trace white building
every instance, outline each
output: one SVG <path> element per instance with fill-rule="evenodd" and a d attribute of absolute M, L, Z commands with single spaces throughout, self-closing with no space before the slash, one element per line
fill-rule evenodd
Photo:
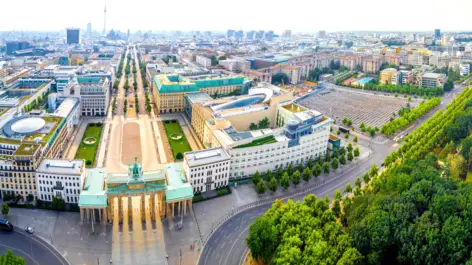
<path fill-rule="evenodd" d="M 80 104 L 78 99 L 73 97 L 69 97 L 65 99 L 55 111 L 53 115 L 56 116 L 63 117 L 66 121 L 67 135 L 70 136 L 74 130 L 76 125 L 78 125 L 80 121 L 81 115 L 81 111 Z"/>
<path fill-rule="evenodd" d="M 205 56 L 197 55 L 196 58 L 196 62 L 200 65 L 206 68 L 211 66 L 211 59 Z"/>
<path fill-rule="evenodd" d="M 185 174 L 190 184 L 192 185 L 194 193 L 199 192 L 203 192 L 226 186 L 228 185 L 231 158 L 230 157 L 223 148 L 215 148 L 198 151 L 186 152 L 184 156 L 184 161 L 183 165 Z"/>
<path fill-rule="evenodd" d="M 255 132 L 249 132 L 239 133 L 228 130 L 218 130 L 214 132 L 214 136 L 222 147 L 224 147 L 231 157 L 230 175 L 229 179 L 249 177 L 257 171 L 262 172 L 269 170 L 274 171 L 279 167 L 285 168 L 291 163 L 296 166 L 299 163 L 306 163 L 310 158 L 315 159 L 319 156 L 324 156 L 327 150 L 330 131 L 332 121 L 318 112 L 311 110 L 302 112 L 292 113 L 289 114 L 292 118 L 285 123 L 285 127 L 274 129 L 266 129 Z M 279 107 L 279 112 L 283 109 Z M 285 116 L 280 113 L 280 117 Z"/>
<path fill-rule="evenodd" d="M 105 116 L 108 108 L 110 95 L 109 90 L 109 82 L 108 78 L 104 77 L 77 77 L 78 85 L 74 86 L 74 92 L 76 96 L 80 96 L 80 102 L 81 106 L 82 116 Z"/>
<path fill-rule="evenodd" d="M 54 197 L 63 199 L 67 203 L 77 204 L 79 200 L 81 185 L 83 183 L 86 172 L 85 166 L 83 160 L 75 160 L 49 159 L 44 159 L 36 170 L 36 189 L 38 193 L 38 198 L 39 200 L 51 202 Z"/>
<path fill-rule="evenodd" d="M 470 64 L 460 64 L 460 74 L 461 76 L 465 76 L 470 74 Z"/>

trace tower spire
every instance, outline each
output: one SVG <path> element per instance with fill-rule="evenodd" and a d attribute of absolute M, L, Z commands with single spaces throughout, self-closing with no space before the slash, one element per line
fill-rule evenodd
<path fill-rule="evenodd" d="M 103 35 L 106 35 L 106 15 L 107 9 L 106 11 L 106 6 L 105 4 L 104 11 L 104 22 Z"/>

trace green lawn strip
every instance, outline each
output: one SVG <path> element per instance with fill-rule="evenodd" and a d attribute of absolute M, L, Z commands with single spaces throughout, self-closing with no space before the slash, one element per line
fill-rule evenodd
<path fill-rule="evenodd" d="M 85 132 L 82 138 L 78 149 L 75 158 L 78 159 L 83 159 L 87 162 L 88 159 L 91 163 L 86 167 L 92 167 L 94 164 L 101 135 L 103 125 L 99 126 L 89 124 L 87 127 Z M 96 138 L 96 142 L 92 144 L 85 144 L 83 140 L 90 137 Z"/>
<path fill-rule="evenodd" d="M 274 143 L 278 141 L 272 135 L 270 136 L 255 140 L 249 143 L 240 145 L 234 148 L 242 148 L 249 147 L 258 146 L 266 144 Z"/>
<path fill-rule="evenodd" d="M 176 158 L 177 154 L 180 153 L 183 155 L 186 151 L 187 152 L 191 151 L 191 148 L 181 127 L 177 121 L 174 122 L 170 121 L 167 124 L 165 120 L 164 122 L 164 126 L 167 138 L 173 153 L 174 158 Z M 173 134 L 179 134 L 183 137 L 179 140 L 174 140 L 169 137 Z"/>

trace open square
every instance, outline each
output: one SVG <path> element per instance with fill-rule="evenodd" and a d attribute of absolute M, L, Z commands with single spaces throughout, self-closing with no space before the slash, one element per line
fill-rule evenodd
<path fill-rule="evenodd" d="M 140 125 L 134 122 L 124 124 L 123 129 L 122 157 L 121 158 L 122 163 L 127 164 L 133 163 L 136 157 L 140 163 L 142 158 L 141 148 Z"/>
<path fill-rule="evenodd" d="M 94 165 L 98 147 L 102 131 L 103 125 L 100 123 L 89 123 L 83 136 L 76 154 L 75 159 L 84 159 L 86 162 L 86 167 L 90 167 Z"/>
<path fill-rule="evenodd" d="M 180 153 L 183 155 L 185 152 L 192 151 L 192 150 L 182 129 L 180 125 L 177 120 L 167 120 L 163 122 L 163 123 L 168 141 L 170 145 L 173 155 L 175 159 L 177 158 L 177 154 Z"/>

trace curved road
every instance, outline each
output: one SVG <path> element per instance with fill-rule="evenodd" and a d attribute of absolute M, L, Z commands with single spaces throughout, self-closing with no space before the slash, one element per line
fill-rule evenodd
<path fill-rule="evenodd" d="M 0 232 L 0 253 L 4 254 L 7 249 L 11 249 L 18 256 L 24 257 L 26 265 L 67 265 L 69 264 L 65 258 L 57 251 L 53 247 L 46 243 L 41 239 L 34 235 L 29 235 L 15 227 L 14 231 L 10 232 L 2 230 Z"/>
<path fill-rule="evenodd" d="M 219 227 L 215 231 L 208 240 L 205 245 L 197 263 L 199 265 L 217 265 L 221 264 L 230 265 L 241 265 L 246 249 L 245 239 L 247 235 L 249 226 L 255 218 L 265 213 L 271 206 L 271 204 L 266 204 L 243 211 L 231 217 Z M 304 196 L 312 193 L 319 197 L 323 197 L 328 194 L 332 199 L 335 190 L 339 189 L 343 190 L 347 183 L 353 184 L 356 178 L 363 175 L 374 163 L 380 165 L 385 157 L 395 148 L 394 142 L 390 140 L 380 143 L 371 142 L 360 137 L 359 143 L 365 146 L 371 143 L 371 148 L 374 152 L 369 158 L 365 159 L 352 169 L 330 179 L 326 180 L 326 183 L 310 191 L 292 197 L 293 200 L 302 200 Z M 417 123 L 402 132 L 403 134 L 412 131 L 419 126 L 436 112 L 443 109 L 453 100 L 454 96 L 462 91 L 463 87 L 468 80 L 460 84 L 455 86 L 454 91 L 446 93 L 442 96 L 442 103 L 427 114 L 419 119 Z"/>

